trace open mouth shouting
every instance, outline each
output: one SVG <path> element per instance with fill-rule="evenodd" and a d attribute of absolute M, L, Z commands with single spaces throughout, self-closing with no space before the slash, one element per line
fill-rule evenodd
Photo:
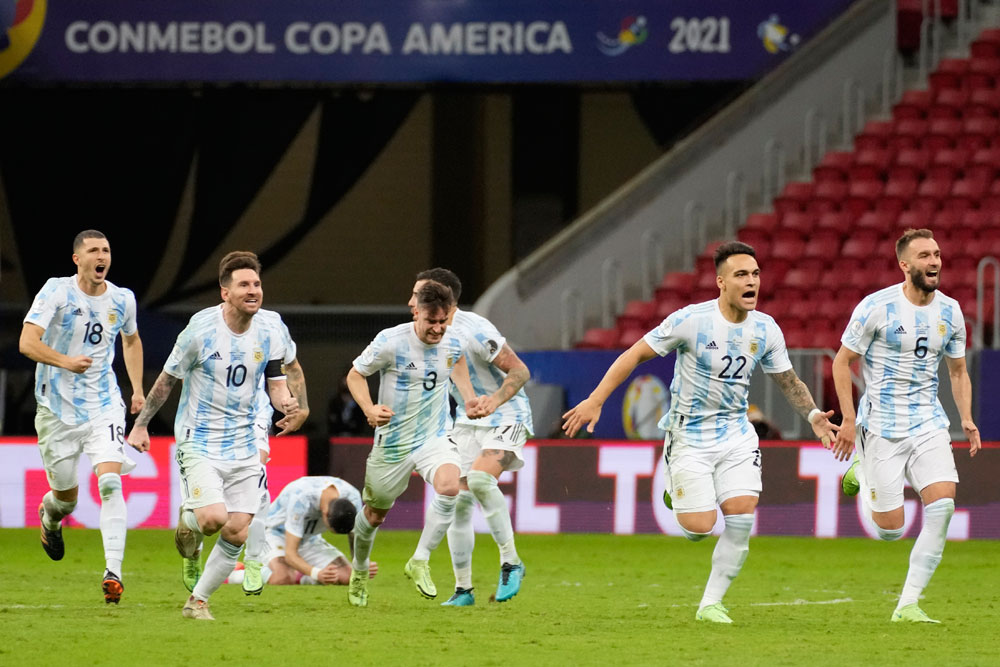
<path fill-rule="evenodd" d="M 107 263 L 102 261 L 96 264 L 94 270 L 95 274 L 98 279 L 104 279 L 106 273 L 107 267 Z"/>

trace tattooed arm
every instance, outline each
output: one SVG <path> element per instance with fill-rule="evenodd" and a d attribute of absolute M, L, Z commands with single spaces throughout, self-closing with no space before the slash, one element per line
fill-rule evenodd
<path fill-rule="evenodd" d="M 145 399 L 145 403 L 137 418 L 134 426 L 127 439 L 128 444 L 140 452 L 149 451 L 150 443 L 147 427 L 149 422 L 167 400 L 177 379 L 164 371 L 159 376 Z"/>
<path fill-rule="evenodd" d="M 283 435 L 298 430 L 306 420 L 309 415 L 309 410 L 304 373 L 297 359 L 284 366 L 285 374 L 285 385 L 293 400 L 285 404 L 276 406 L 285 416 L 275 424 L 281 431 L 276 435 Z"/>
<path fill-rule="evenodd" d="M 769 375 L 782 391 L 791 406 L 805 419 L 810 423 L 815 434 L 823 443 L 825 447 L 829 447 L 836 434 L 838 427 L 829 421 L 829 417 L 833 416 L 833 411 L 825 412 L 819 411 L 806 385 L 797 376 L 793 369 Z"/>
<path fill-rule="evenodd" d="M 489 396 L 480 397 L 477 409 L 470 417 L 479 418 L 488 416 L 517 393 L 530 378 L 530 371 L 524 363 L 508 345 L 504 344 L 501 350 L 491 363 L 507 375 L 498 390 Z"/>

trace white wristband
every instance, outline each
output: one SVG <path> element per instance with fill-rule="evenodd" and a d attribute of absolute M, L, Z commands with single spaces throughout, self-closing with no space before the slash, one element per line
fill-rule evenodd
<path fill-rule="evenodd" d="M 807 420 L 811 425 L 813 422 L 813 418 L 817 415 L 824 414 L 819 408 L 815 408 L 807 415 Z"/>
<path fill-rule="evenodd" d="M 311 578 L 319 582 L 319 574 L 321 571 L 321 569 L 317 567 L 312 567 L 311 573 L 310 574 Z"/>

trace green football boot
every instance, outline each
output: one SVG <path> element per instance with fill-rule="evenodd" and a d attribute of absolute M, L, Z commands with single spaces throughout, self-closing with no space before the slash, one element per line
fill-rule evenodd
<path fill-rule="evenodd" d="M 716 623 L 729 624 L 734 623 L 727 614 L 728 610 L 720 602 L 703 607 L 698 610 L 696 614 L 696 620 L 701 621 L 707 621 Z"/>
<path fill-rule="evenodd" d="M 891 622 L 901 622 L 924 623 L 941 624 L 939 620 L 932 619 L 915 603 L 914 603 L 895 610 L 892 615 Z"/>
<path fill-rule="evenodd" d="M 437 594 L 436 587 L 431 578 L 429 565 L 428 561 L 421 561 L 411 558 L 406 564 L 404 568 L 404 572 L 407 577 L 413 581 L 416 588 L 420 594 L 426 598 L 431 599 L 435 598 Z"/>
<path fill-rule="evenodd" d="M 846 496 L 854 497 L 860 492 L 860 484 L 857 478 L 856 471 L 860 463 L 860 459 L 856 456 L 851 465 L 843 477 L 842 482 L 842 488 Z"/>

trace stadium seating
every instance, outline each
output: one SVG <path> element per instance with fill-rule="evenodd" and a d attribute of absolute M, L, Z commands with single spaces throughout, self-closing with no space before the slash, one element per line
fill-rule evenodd
<path fill-rule="evenodd" d="M 967 318 L 975 318 L 976 267 L 983 256 L 1000 256 L 1000 31 L 986 30 L 972 43 L 971 58 L 944 58 L 930 77 L 930 89 L 906 91 L 894 107 L 892 119 L 868 121 L 854 140 L 854 149 L 829 151 L 812 170 L 812 181 L 789 181 L 772 203 L 774 212 L 751 213 L 738 233 L 738 239 L 755 247 L 762 270 L 761 310 L 773 316 L 784 329 L 788 347 L 836 347 L 850 313 L 865 294 L 903 279 L 893 252 L 895 241 L 906 228 L 932 228 L 946 258 L 947 292 L 958 300 Z M 717 298 L 713 259 L 717 241 L 698 254 L 695 272 L 669 272 L 657 287 L 655 300 L 628 302 L 614 329 L 591 329 L 577 347 L 605 348 L 629 346 L 665 317 L 687 304 Z M 815 287 L 821 276 L 835 275 L 837 286 L 817 300 Z M 901 13 L 906 10 L 908 0 L 900 0 Z"/>

